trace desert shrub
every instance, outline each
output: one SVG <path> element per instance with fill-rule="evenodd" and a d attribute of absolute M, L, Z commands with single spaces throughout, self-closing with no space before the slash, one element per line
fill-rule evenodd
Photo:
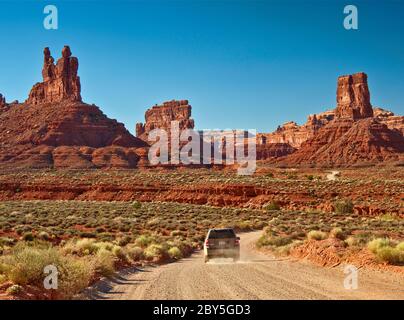
<path fill-rule="evenodd" d="M 404 251 L 404 242 L 399 242 L 401 243 L 397 244 L 396 248 L 401 251 Z"/>
<path fill-rule="evenodd" d="M 173 259 L 178 260 L 182 258 L 182 254 L 181 250 L 177 247 L 172 247 L 168 250 L 168 254 L 171 259 Z"/>
<path fill-rule="evenodd" d="M 377 258 L 377 259 L 394 265 L 398 265 L 404 263 L 404 252 L 401 250 L 388 246 L 384 247 L 378 248 L 375 254 Z"/>
<path fill-rule="evenodd" d="M 330 231 L 329 236 L 332 238 L 343 240 L 345 239 L 345 235 L 342 229 L 338 227 L 334 228 Z"/>
<path fill-rule="evenodd" d="M 27 232 L 23 234 L 22 239 L 25 241 L 33 241 L 34 239 L 34 234 L 33 236 L 32 232 Z"/>
<path fill-rule="evenodd" d="M 312 175 L 308 175 L 306 176 L 309 181 L 310 179 L 310 181 L 314 179 L 314 176 Z"/>
<path fill-rule="evenodd" d="M 349 199 L 345 199 L 347 200 L 341 200 L 337 201 L 334 203 L 335 211 L 336 213 L 341 214 L 348 214 L 353 213 L 353 206 L 354 208 L 353 202 Z"/>
<path fill-rule="evenodd" d="M 133 246 L 129 246 L 127 249 L 128 254 L 130 258 L 134 261 L 138 261 L 142 259 L 143 259 L 144 255 L 143 254 L 143 250 L 141 247 Z"/>
<path fill-rule="evenodd" d="M 138 201 L 133 201 L 132 203 L 132 207 L 135 209 L 140 209 L 142 206 L 140 202 Z"/>
<path fill-rule="evenodd" d="M 374 235 L 370 233 L 360 233 L 353 236 L 348 237 L 345 241 L 345 243 L 349 246 L 363 246 L 368 244 L 374 237 Z"/>
<path fill-rule="evenodd" d="M 46 231 L 42 231 L 38 234 L 38 238 L 42 240 L 48 241 L 50 238 L 50 237 L 49 233 L 45 232 Z"/>
<path fill-rule="evenodd" d="M 122 247 L 125 246 L 131 242 L 132 238 L 129 236 L 125 236 L 117 240 L 118 245 Z"/>
<path fill-rule="evenodd" d="M 396 245 L 390 239 L 384 238 L 380 238 L 372 241 L 368 243 L 368 248 L 375 256 L 379 261 L 386 262 L 390 264 L 397 265 L 404 264 L 404 241 Z"/>
<path fill-rule="evenodd" d="M 87 255 L 94 254 L 98 249 L 98 248 L 94 239 L 91 239 L 85 238 L 83 239 L 75 240 L 71 240 L 66 243 L 62 249 L 65 254 L 74 254 L 84 256 L 82 255 Z"/>
<path fill-rule="evenodd" d="M 116 258 L 120 259 L 119 260 L 127 262 L 128 260 L 128 258 L 125 251 L 122 247 L 118 246 L 114 246 L 112 249 L 112 252 Z"/>
<path fill-rule="evenodd" d="M 264 205 L 263 209 L 270 211 L 276 210 L 280 210 L 280 206 L 278 202 L 276 201 L 272 201 L 270 202 L 265 205 Z"/>
<path fill-rule="evenodd" d="M 4 237 L 0 237 L 0 246 L 12 246 L 15 242 L 15 240 L 11 238 Z"/>
<path fill-rule="evenodd" d="M 22 286 L 16 284 L 11 286 L 6 290 L 6 293 L 12 295 L 16 295 L 22 292 L 23 289 Z"/>
<path fill-rule="evenodd" d="M 327 233 L 320 231 L 316 230 L 312 230 L 307 234 L 307 238 L 310 240 L 323 240 L 327 238 Z"/>
<path fill-rule="evenodd" d="M 153 241 L 154 243 L 154 238 L 150 236 L 144 235 L 142 235 L 135 239 L 135 245 L 140 247 L 145 248 L 151 244 Z"/>
<path fill-rule="evenodd" d="M 376 253 L 377 253 L 378 250 L 384 247 L 386 247 L 390 246 L 391 243 L 389 239 L 385 238 L 379 238 L 373 240 L 368 243 L 368 248 L 371 252 Z"/>
<path fill-rule="evenodd" d="M 3 256 L 1 262 L 6 266 L 4 267 L 7 278 L 11 280 L 13 283 L 22 285 L 38 283 L 42 280 L 44 267 L 51 264 L 58 265 L 60 264 L 61 256 L 60 252 L 54 248 L 40 249 L 21 244 L 16 246 L 10 255 Z"/>
<path fill-rule="evenodd" d="M 96 254 L 94 259 L 95 263 L 95 272 L 99 274 L 107 277 L 112 275 L 115 271 L 115 267 L 114 267 L 116 259 L 113 253 L 105 249 L 100 249 Z"/>
<path fill-rule="evenodd" d="M 167 256 L 167 252 L 163 246 L 164 245 L 158 244 L 150 244 L 144 251 L 144 255 L 146 259 L 151 260 L 157 261 L 159 262 L 164 260 Z"/>
<path fill-rule="evenodd" d="M 277 247 L 284 246 L 289 244 L 294 240 L 289 237 L 274 236 L 262 235 L 258 240 L 256 244 L 257 247 L 272 246 Z"/>
<path fill-rule="evenodd" d="M 89 285 L 95 271 L 95 265 L 92 260 L 88 260 L 87 258 L 80 258 L 71 256 L 67 256 L 62 259 L 60 266 L 58 268 L 59 275 L 58 288 L 58 293 L 64 298 L 69 298 L 78 293 L 84 289 Z"/>

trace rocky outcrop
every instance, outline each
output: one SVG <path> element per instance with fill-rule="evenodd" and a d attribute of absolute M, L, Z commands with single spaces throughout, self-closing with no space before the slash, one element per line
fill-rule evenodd
<path fill-rule="evenodd" d="M 62 51 L 62 56 L 55 65 L 53 57 L 51 55 L 49 48 L 44 48 L 44 65 L 42 70 L 43 82 L 35 84 L 32 88 L 26 103 L 32 105 L 46 103 L 57 103 L 66 100 L 77 101 L 81 101 L 81 90 L 80 79 L 77 74 L 79 64 L 77 58 L 71 56 L 71 52 L 69 46 L 65 46 Z"/>
<path fill-rule="evenodd" d="M 402 135 L 396 131 L 390 129 L 385 125 L 372 118 L 358 120 L 357 122 L 350 119 L 337 119 L 319 130 L 319 131 L 314 137 L 303 143 L 299 150 L 284 159 L 284 163 L 295 165 L 301 164 L 312 165 L 339 166 L 358 164 L 364 164 L 387 161 L 398 161 L 403 160 L 404 144 L 404 139 Z"/>
<path fill-rule="evenodd" d="M 78 63 L 77 58 L 71 57 L 70 47 L 64 47 L 63 52 L 63 57 L 54 65 L 49 49 L 45 48 L 45 60 L 42 74 L 44 81 L 34 86 L 26 103 L 22 104 L 8 104 L 6 110 L 0 113 L 0 163 L 4 166 L 16 166 L 41 168 L 45 167 L 86 169 L 91 168 L 106 168 L 110 167 L 129 168 L 135 167 L 139 158 L 136 152 L 136 148 L 143 148 L 148 146 L 145 142 L 131 135 L 123 124 L 109 118 L 96 106 L 83 103 L 80 96 L 80 82 L 77 73 Z"/>
<path fill-rule="evenodd" d="M 173 100 L 171 101 L 165 102 L 161 105 L 156 105 L 146 111 L 145 116 L 145 123 L 140 123 L 136 124 L 136 136 L 146 141 L 148 140 L 148 135 L 151 130 L 156 129 L 161 129 L 166 130 L 167 133 L 170 133 L 171 129 L 171 121 L 178 121 L 179 125 L 179 130 L 190 129 L 194 129 L 194 121 L 191 117 L 191 111 L 192 107 L 189 105 L 188 100 Z"/>
<path fill-rule="evenodd" d="M 347 117 L 355 120 L 364 118 L 373 117 L 373 110 L 370 101 L 370 95 L 367 80 L 367 75 L 364 73 L 355 73 L 357 74 L 342 76 L 338 78 L 337 91 L 337 107 L 335 111 L 336 118 L 340 118 Z"/>
<path fill-rule="evenodd" d="M 399 131 L 404 137 L 404 116 L 400 116 L 396 115 L 392 112 L 381 108 L 374 108 L 374 115 L 376 119 L 380 122 L 384 124 L 390 129 Z"/>
<path fill-rule="evenodd" d="M 6 105 L 6 101 L 2 94 L 0 94 L 0 109 L 5 107 Z"/>
<path fill-rule="evenodd" d="M 257 160 L 266 160 L 266 159 L 282 157 L 290 154 L 294 152 L 296 149 L 291 146 L 290 144 L 286 143 L 267 143 L 263 144 L 259 144 L 256 146 L 256 150 Z"/>
<path fill-rule="evenodd" d="M 258 144 L 266 143 L 283 144 L 288 144 L 292 147 L 296 149 L 300 147 L 303 142 L 314 136 L 314 135 L 318 130 L 320 128 L 332 120 L 333 120 L 335 115 L 333 110 L 317 114 L 309 115 L 309 116 L 305 124 L 300 126 L 294 121 L 288 122 L 277 128 L 277 130 L 271 133 L 261 133 L 257 134 Z"/>

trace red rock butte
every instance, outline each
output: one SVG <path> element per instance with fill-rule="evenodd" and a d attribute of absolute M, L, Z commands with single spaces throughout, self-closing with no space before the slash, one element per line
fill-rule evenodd
<path fill-rule="evenodd" d="M 163 129 L 170 133 L 171 127 L 171 121 L 178 121 L 180 130 L 190 129 L 194 129 L 194 121 L 191 117 L 191 112 L 192 108 L 189 104 L 188 100 L 173 100 L 162 103 L 162 105 L 156 105 L 152 107 L 145 112 L 145 123 L 136 123 L 136 136 L 146 141 L 148 136 L 149 132 L 154 129 Z"/>

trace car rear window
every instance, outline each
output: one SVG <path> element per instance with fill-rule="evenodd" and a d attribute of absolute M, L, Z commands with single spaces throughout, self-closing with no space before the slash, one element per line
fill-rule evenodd
<path fill-rule="evenodd" d="M 209 234 L 209 239 L 216 239 L 231 238 L 235 238 L 236 236 L 233 230 L 231 229 L 225 229 L 221 230 L 211 230 Z"/>

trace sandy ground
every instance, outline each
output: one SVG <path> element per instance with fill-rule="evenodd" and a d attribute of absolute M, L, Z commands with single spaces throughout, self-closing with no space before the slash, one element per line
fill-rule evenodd
<path fill-rule="evenodd" d="M 346 276 L 342 266 L 331 268 L 318 267 L 311 264 L 284 259 L 277 259 L 268 255 L 258 252 L 254 248 L 254 243 L 258 238 L 261 232 L 252 232 L 241 235 L 241 262 L 235 263 L 225 260 L 218 260 L 204 264 L 203 259 L 203 253 L 200 252 L 178 262 L 161 266 L 149 267 L 124 272 L 114 279 L 100 281 L 86 294 L 89 299 L 236 299 L 383 299 L 404 299 L 404 277 L 393 274 L 360 269 L 358 279 L 358 290 L 346 290 L 343 284 Z"/>
<path fill-rule="evenodd" d="M 328 174 L 327 174 L 326 178 L 328 179 L 326 180 L 333 181 L 337 180 L 337 176 L 341 173 L 338 171 L 332 171 Z"/>

